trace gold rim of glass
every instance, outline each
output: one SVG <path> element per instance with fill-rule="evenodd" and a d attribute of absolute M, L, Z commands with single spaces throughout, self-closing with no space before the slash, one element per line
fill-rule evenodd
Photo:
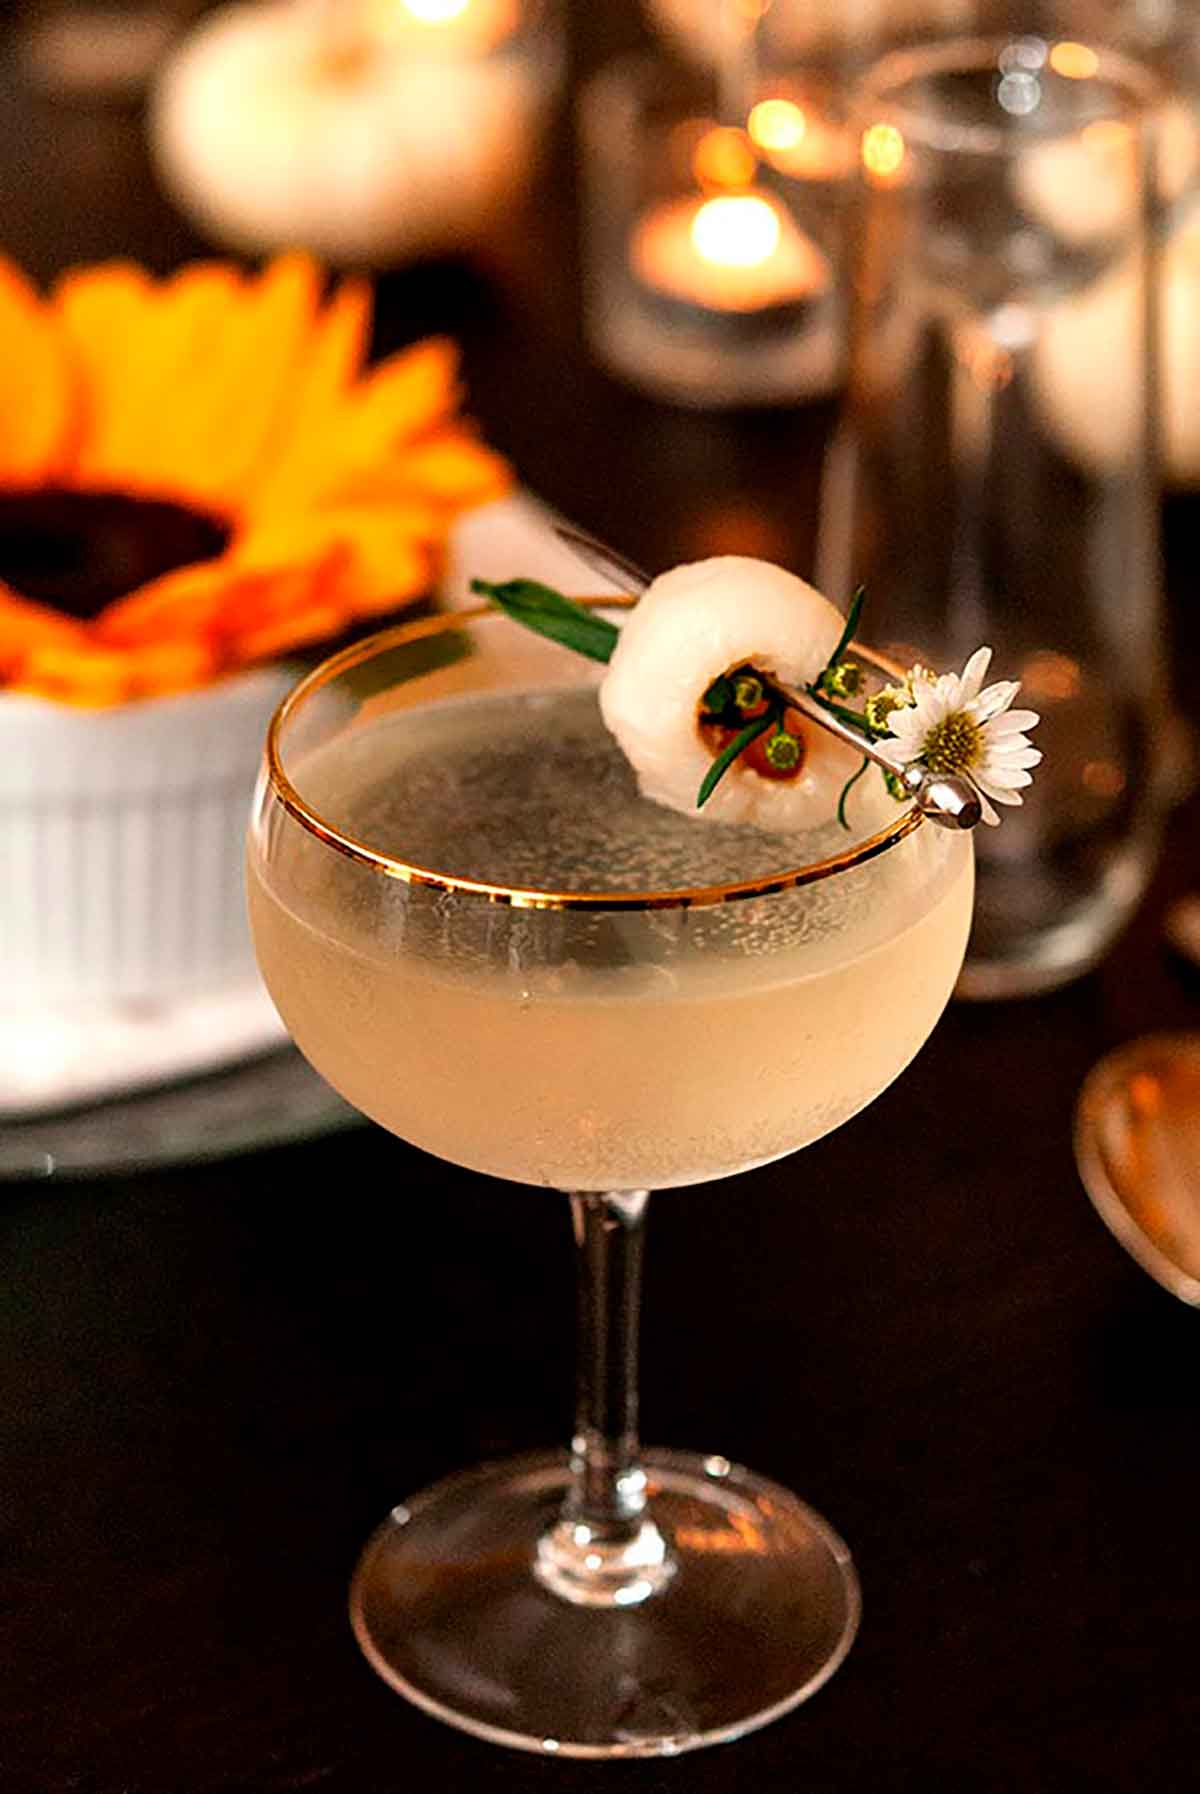
<path fill-rule="evenodd" d="M 781 893 L 851 870 L 890 850 L 926 820 L 915 804 L 901 811 L 896 820 L 841 853 L 747 881 L 653 891 L 548 891 L 494 884 L 442 872 L 382 853 L 326 820 L 304 800 L 283 769 L 279 738 L 292 715 L 317 692 L 345 672 L 393 648 L 490 618 L 499 623 L 508 621 L 492 606 L 486 604 L 394 626 L 376 633 L 328 658 L 303 678 L 277 707 L 268 727 L 265 752 L 269 782 L 281 805 L 298 823 L 328 847 L 382 875 L 437 890 L 475 896 L 495 904 L 524 909 L 638 911 L 703 907 Z M 591 609 L 630 609 L 637 598 L 613 596 L 577 600 Z M 900 671 L 882 655 L 856 645 L 855 652 L 892 678 Z"/>

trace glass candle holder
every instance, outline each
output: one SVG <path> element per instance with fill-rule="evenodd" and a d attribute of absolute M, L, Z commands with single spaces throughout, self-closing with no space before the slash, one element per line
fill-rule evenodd
<path fill-rule="evenodd" d="M 1156 444 L 1155 256 L 1160 199 L 1152 158 L 1163 96 L 1153 76 L 1135 62 L 1087 43 L 1031 35 L 952 41 L 887 57 L 867 76 L 855 103 L 861 155 L 848 256 L 853 286 L 845 399 L 825 473 L 817 577 L 835 600 L 866 584 L 871 638 L 932 665 L 960 665 L 979 642 L 991 643 L 1042 720 L 1035 739 L 1045 758 L 1027 802 L 998 830 L 979 830 L 976 920 L 959 992 L 980 997 L 1021 995 L 1057 986 L 1094 965 L 1134 910 L 1156 861 L 1170 737 L 1164 675 Z"/>
<path fill-rule="evenodd" d="M 731 82 L 728 70 L 685 69 L 653 54 L 619 60 L 600 72 L 581 97 L 579 116 L 585 208 L 584 321 L 593 352 L 611 370 L 659 398 L 699 407 L 794 402 L 829 391 L 841 366 L 841 310 L 836 276 L 843 200 L 849 167 L 848 140 L 832 88 L 792 78 L 759 80 L 750 69 Z"/>

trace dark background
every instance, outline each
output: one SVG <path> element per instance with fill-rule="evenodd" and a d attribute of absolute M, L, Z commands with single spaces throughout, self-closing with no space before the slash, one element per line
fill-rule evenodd
<path fill-rule="evenodd" d="M 221 1164 L 100 1182 L 7 1187 L 0 1201 L 0 1789 L 6 1794 L 398 1794 L 399 1790 L 727 1791 L 1194 1790 L 1200 1735 L 1200 1434 L 1197 1320 L 1125 1259 L 1088 1206 L 1071 1160 L 1070 1116 L 1081 1077 L 1104 1050 L 1147 1029 L 1195 1024 L 1200 991 L 1160 945 L 1164 903 L 1200 881 L 1196 801 L 1178 812 L 1160 875 L 1139 920 L 1097 974 L 1039 1002 L 951 1010 L 915 1066 L 863 1116 L 805 1154 L 735 1181 L 660 1197 L 650 1223 L 643 1415 L 648 1440 L 728 1454 L 793 1487 L 829 1517 L 854 1548 L 865 1592 L 864 1628 L 845 1666 L 809 1706 L 746 1740 L 667 1763 L 547 1764 L 444 1729 L 389 1692 L 360 1659 L 345 1617 L 345 1588 L 361 1542 L 394 1501 L 442 1473 L 498 1452 L 565 1439 L 571 1419 L 571 1265 L 564 1203 L 441 1166 L 373 1128 Z M 532 216 L 486 269 L 437 265 L 380 281 L 379 351 L 438 328 L 462 339 L 473 409 L 530 487 L 652 568 L 722 550 L 763 553 L 809 571 L 818 470 L 831 407 L 716 418 L 655 406 L 588 367 L 579 336 L 571 146 L 564 116 Z M 38 275 L 117 251 L 165 268 L 200 248 L 149 181 L 136 110 L 52 107 L 27 93 L 9 53 L 0 73 L 0 243 Z M 1167 513 L 1177 678 L 1185 700 L 1195 685 L 1194 502 L 1182 498 Z M 630 4 L 571 8 L 571 80 L 639 32 Z"/>

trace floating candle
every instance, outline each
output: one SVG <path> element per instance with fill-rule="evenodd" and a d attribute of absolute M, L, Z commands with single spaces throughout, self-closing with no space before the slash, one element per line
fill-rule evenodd
<path fill-rule="evenodd" d="M 634 228 L 629 256 L 635 276 L 648 288 L 671 299 L 686 302 L 713 312 L 748 315 L 807 301 L 829 288 L 831 277 L 828 261 L 812 242 L 802 234 L 772 198 L 755 190 L 667 202 L 645 213 Z"/>

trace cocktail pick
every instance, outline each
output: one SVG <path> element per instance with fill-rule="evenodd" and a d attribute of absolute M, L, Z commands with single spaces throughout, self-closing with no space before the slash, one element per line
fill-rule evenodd
<path fill-rule="evenodd" d="M 902 767 L 890 759 L 885 745 L 864 734 L 826 709 L 811 695 L 772 678 L 763 681 L 786 704 L 896 778 L 926 817 L 939 826 L 954 830 L 973 829 L 982 820 L 982 805 L 969 781 L 959 775 L 937 775 L 919 761 Z M 589 534 L 569 525 L 555 526 L 555 533 L 593 571 L 615 580 L 640 596 L 651 583 L 651 576 L 627 558 Z"/>

